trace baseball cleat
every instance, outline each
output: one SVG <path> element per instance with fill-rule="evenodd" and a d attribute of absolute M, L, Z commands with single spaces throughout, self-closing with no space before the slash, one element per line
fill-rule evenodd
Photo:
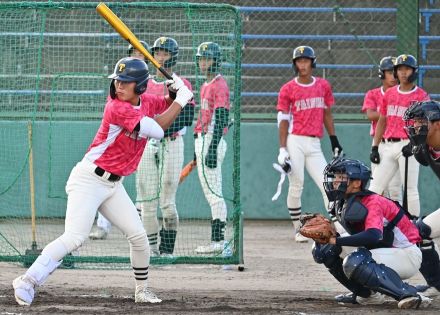
<path fill-rule="evenodd" d="M 141 285 L 137 286 L 136 285 L 135 298 L 135 303 L 159 303 L 163 301 L 156 296 L 156 295 L 145 286 Z"/>
<path fill-rule="evenodd" d="M 160 255 L 160 253 L 158 249 L 155 249 L 150 247 L 150 257 L 159 257 Z"/>
<path fill-rule="evenodd" d="M 335 296 L 336 303 L 337 302 L 343 304 L 358 304 L 356 300 L 356 296 L 357 297 L 353 292 L 349 292 L 349 293 L 342 294 Z"/>
<path fill-rule="evenodd" d="M 429 297 L 435 297 L 440 295 L 440 291 L 435 287 L 427 285 L 416 285 L 417 292 L 422 293 L 424 296 Z"/>
<path fill-rule="evenodd" d="M 359 304 L 364 305 L 381 305 L 385 303 L 385 299 L 384 295 L 378 292 L 374 292 L 376 293 L 372 293 L 368 298 L 364 298 L 359 296 L 356 297 L 356 300 Z"/>
<path fill-rule="evenodd" d="M 108 234 L 108 232 L 102 228 L 100 227 L 96 227 L 96 230 L 92 232 L 89 234 L 89 238 L 93 240 L 103 240 L 107 238 Z"/>
<path fill-rule="evenodd" d="M 297 232 L 295 236 L 295 241 L 299 243 L 305 243 L 309 241 L 309 239 L 305 237 L 298 232 Z"/>
<path fill-rule="evenodd" d="M 196 248 L 195 252 L 199 254 L 205 254 L 222 253 L 224 249 L 224 246 L 225 242 L 223 241 L 219 241 L 221 242 L 212 242 L 208 245 L 200 246 Z"/>
<path fill-rule="evenodd" d="M 18 304 L 22 306 L 30 306 L 33 300 L 35 292 L 34 287 L 35 289 L 35 286 L 31 280 L 26 275 L 22 275 L 13 280 L 12 284 L 14 289 L 14 293 L 15 299 Z"/>
<path fill-rule="evenodd" d="M 432 301 L 433 300 L 419 293 L 415 296 L 405 298 L 398 302 L 398 308 L 401 309 L 413 309 L 424 308 L 430 305 Z"/>

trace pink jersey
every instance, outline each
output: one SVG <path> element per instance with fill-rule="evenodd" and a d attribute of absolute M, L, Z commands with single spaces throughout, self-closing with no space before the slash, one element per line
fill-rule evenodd
<path fill-rule="evenodd" d="M 157 114 L 162 113 L 168 106 L 165 98 L 144 93 L 141 96 L 141 106 L 133 106 L 129 103 L 114 99 L 108 100 L 105 106 L 102 122 L 96 135 L 85 156 L 89 160 L 106 171 L 117 175 L 124 176 L 130 175 L 136 170 L 148 139 L 139 137 L 137 132 L 133 130 L 140 120 L 145 116 L 153 117 Z"/>
<path fill-rule="evenodd" d="M 229 100 L 230 94 L 228 86 L 226 80 L 219 73 L 214 79 L 209 82 L 205 82 L 201 87 L 200 96 L 200 103 L 201 107 L 196 125 L 194 129 L 194 133 L 204 133 L 213 132 L 215 123 L 215 116 L 213 120 L 213 115 L 216 108 L 223 108 L 230 109 L 230 102 Z M 225 128 L 224 133 L 225 135 L 227 132 L 227 128 Z"/>
<path fill-rule="evenodd" d="M 362 108 L 362 112 L 366 112 L 368 109 L 379 112 L 380 110 L 380 106 L 382 105 L 383 101 L 383 97 L 385 93 L 382 86 L 368 91 L 365 96 L 364 101 Z M 374 137 L 377 123 L 377 121 L 371 121 L 370 135 Z"/>
<path fill-rule="evenodd" d="M 289 127 L 289 132 L 296 135 L 312 136 L 323 137 L 324 110 L 331 107 L 334 103 L 334 98 L 330 84 L 327 80 L 317 77 L 312 77 L 313 82 L 307 85 L 299 83 L 296 77 L 282 86 L 279 93 L 277 111 L 289 112 L 293 118 Z"/>
<path fill-rule="evenodd" d="M 374 228 L 382 231 L 385 224 L 392 221 L 399 211 L 399 207 L 391 200 L 377 194 L 373 194 L 368 196 L 363 197 L 361 201 L 364 206 L 369 210 L 364 224 L 364 230 Z M 408 247 L 421 241 L 418 229 L 409 219 L 405 214 L 397 224 L 394 230 L 394 238 L 393 247 L 400 248 Z"/>
<path fill-rule="evenodd" d="M 384 139 L 393 138 L 398 138 L 407 139 L 408 137 L 404 129 L 405 123 L 403 120 L 403 116 L 408 107 L 414 102 L 429 100 L 429 95 L 424 90 L 417 86 L 412 90 L 408 92 L 401 92 L 398 85 L 388 89 L 385 93 L 383 101 L 383 106 L 380 107 L 380 113 L 382 116 L 386 116 L 387 120 L 386 129 L 383 136 Z"/>

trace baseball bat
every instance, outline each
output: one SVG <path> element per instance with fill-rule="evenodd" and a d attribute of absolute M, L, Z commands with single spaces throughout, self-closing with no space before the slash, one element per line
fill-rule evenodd
<path fill-rule="evenodd" d="M 132 32 L 113 12 L 113 11 L 106 6 L 104 2 L 100 2 L 96 8 L 97 12 L 121 35 L 121 37 L 128 41 L 133 47 L 144 55 L 166 78 L 171 80 L 173 78 L 144 47 L 136 36 Z"/>
<path fill-rule="evenodd" d="M 408 184 L 408 157 L 405 157 L 405 171 L 404 178 L 403 197 L 403 202 L 402 206 L 405 211 L 408 212 L 408 198 L 407 194 Z"/>

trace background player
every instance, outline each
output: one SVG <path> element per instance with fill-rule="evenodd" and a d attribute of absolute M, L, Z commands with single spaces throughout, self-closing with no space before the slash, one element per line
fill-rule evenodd
<path fill-rule="evenodd" d="M 300 225 L 299 218 L 301 214 L 301 198 L 304 182 L 304 169 L 305 167 L 320 190 L 327 210 L 328 201 L 322 183 L 322 174 L 327 163 L 322 151 L 320 140 L 323 136 L 323 124 L 330 137 L 333 154 L 338 155 L 342 153 L 342 149 L 335 134 L 331 106 L 335 103 L 330 83 L 322 78 L 312 76 L 312 72 L 316 65 L 316 58 L 314 50 L 308 46 L 299 46 L 293 50 L 293 67 L 297 76 L 282 86 L 279 93 L 277 106 L 278 114 L 279 142 L 280 146 L 278 158 L 278 163 L 283 166 L 289 158 L 292 162 L 292 171 L 289 175 L 289 188 L 287 202 L 290 216 L 296 233 L 295 238 L 297 242 L 305 242 L 308 240 L 297 232 Z"/>
<path fill-rule="evenodd" d="M 227 212 L 227 208 L 222 191 L 222 165 L 227 149 L 227 145 L 223 138 L 227 131 L 228 120 L 230 105 L 229 99 L 230 95 L 229 88 L 225 79 L 220 73 L 222 59 L 222 55 L 220 47 L 217 43 L 211 42 L 204 42 L 199 45 L 196 54 L 196 64 L 202 75 L 206 77 L 206 81 L 201 85 L 200 92 L 200 105 L 201 107 L 196 125 L 194 129 L 195 147 L 198 174 L 202 189 L 211 209 L 212 220 L 211 223 L 211 244 L 200 246 L 196 248 L 196 252 L 200 254 L 216 253 L 224 251 L 224 237 L 226 225 Z"/>
<path fill-rule="evenodd" d="M 413 216 L 418 217 L 420 213 L 419 195 L 417 187 L 418 183 L 419 165 L 413 156 L 412 158 L 411 146 L 404 128 L 403 115 L 412 102 L 427 100 L 430 98 L 425 91 L 413 83 L 417 77 L 417 60 L 411 55 L 404 54 L 397 57 L 394 67 L 394 75 L 397 79 L 399 84 L 397 86 L 390 88 L 385 92 L 383 104 L 380 108 L 380 117 L 377 123 L 372 149 L 370 157 L 371 162 L 378 164 L 373 174 L 373 179 L 369 188 L 372 191 L 380 194 L 385 190 L 395 173 L 399 170 L 401 179 L 405 181 L 405 163 L 407 158 L 407 186 L 408 210 Z M 378 149 L 380 143 L 383 147 L 381 152 L 383 157 L 380 157 Z"/>
<path fill-rule="evenodd" d="M 382 81 L 382 86 L 368 91 L 365 96 L 362 111 L 365 112 L 368 118 L 371 122 L 370 135 L 374 137 L 377 122 L 380 116 L 379 109 L 383 102 L 383 96 L 388 88 L 395 86 L 397 83 L 393 73 L 395 57 L 388 56 L 381 59 L 379 66 L 379 77 Z M 384 194 L 393 200 L 397 200 L 402 204 L 402 182 L 399 174 L 397 171 L 392 178 Z M 371 169 L 373 173 L 377 164 L 371 162 Z M 381 150 L 378 154 L 381 155 Z"/>
<path fill-rule="evenodd" d="M 149 247 L 147 238 L 136 208 L 122 185 L 122 178 L 129 175 L 135 171 L 147 142 L 147 137 L 159 139 L 163 137 L 164 133 L 193 95 L 178 77 L 174 76 L 173 88 L 178 92 L 174 101 L 169 97 L 161 97 L 145 94 L 149 73 L 147 65 L 144 61 L 133 58 L 122 58 L 116 65 L 113 74 L 108 77 L 112 79 L 110 87 L 110 99 L 107 100 L 101 125 L 83 160 L 74 167 L 66 185 L 68 197 L 65 224 L 65 233 L 46 246 L 36 260 L 24 275 L 17 277 L 13 282 L 16 302 L 21 305 L 30 305 L 33 300 L 36 287 L 42 285 L 47 278 L 60 264 L 64 256 L 80 247 L 87 239 L 98 209 L 107 218 L 123 232 L 130 244 L 130 258 L 136 283 L 135 302 L 144 302 L 157 303 L 162 301 L 147 288 L 149 261 Z M 168 107 L 167 111 L 153 119 L 148 117 Z"/>
<path fill-rule="evenodd" d="M 440 103 L 435 101 L 427 101 L 413 104 L 405 113 L 404 117 L 407 132 L 413 146 L 414 155 L 418 162 L 425 166 L 430 166 L 440 180 Z M 416 222 L 423 240 L 421 247 L 423 258 L 422 264 L 420 271 L 427 282 L 428 286 L 423 288 L 424 295 L 438 295 L 440 290 L 440 270 L 439 249 L 432 239 L 440 237 L 440 208 L 425 217 L 420 219 Z"/>
<path fill-rule="evenodd" d="M 402 281 L 409 278 L 417 273 L 422 260 L 422 256 L 417 244 L 421 239 L 417 229 L 401 207 L 393 201 L 366 189 L 371 173 L 367 166 L 360 161 L 342 158 L 337 158 L 326 166 L 324 177 L 324 186 L 333 207 L 332 211 L 346 230 L 349 235 L 332 237 L 326 245 L 315 243 L 313 250 L 313 255 L 316 262 L 324 264 L 338 281 L 353 293 L 345 298 L 363 304 L 382 303 L 384 299 L 380 293 L 390 296 L 398 301 L 398 307 L 402 309 L 424 307 L 430 304 L 431 300 L 418 293 L 416 288 Z M 354 251 L 352 247 L 358 248 Z"/>
<path fill-rule="evenodd" d="M 92 239 L 106 239 L 111 229 L 111 222 L 108 220 L 98 211 L 98 216 L 96 225 L 96 229 L 90 233 L 89 238 Z M 130 44 L 127 49 L 127 55 L 134 58 L 145 61 L 148 66 L 148 61 L 141 52 L 136 49 Z M 150 52 L 150 48 L 148 44 L 144 41 L 140 41 L 146 50 Z M 137 210 L 141 216 L 140 208 L 137 204 Z"/>
<path fill-rule="evenodd" d="M 192 124 L 194 117 L 194 102 L 192 99 L 170 127 L 165 132 L 164 138 L 160 142 L 153 139 L 148 143 L 138 168 L 136 175 L 137 202 L 142 212 L 142 217 L 150 245 L 151 255 L 156 256 L 160 255 L 171 256 L 174 250 L 179 222 L 179 217 L 176 205 L 176 195 L 179 182 L 179 178 L 184 159 L 184 145 L 183 136 L 186 132 L 187 127 Z M 179 46 L 175 39 L 168 37 L 158 37 L 151 49 L 152 54 L 161 66 L 169 73 L 174 73 L 173 69 L 177 64 L 179 53 Z M 168 95 L 169 91 L 166 83 L 166 79 L 158 69 L 156 75 L 149 80 L 146 93 L 162 96 Z M 163 219 L 162 228 L 159 226 L 157 210 L 158 206 L 161 210 Z M 182 78 L 185 85 L 192 91 L 191 83 L 187 80 Z M 158 242 L 158 234 L 160 234 L 160 246 Z"/>

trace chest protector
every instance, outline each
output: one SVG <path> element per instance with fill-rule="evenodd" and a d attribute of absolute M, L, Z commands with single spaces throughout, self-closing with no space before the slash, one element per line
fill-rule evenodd
<path fill-rule="evenodd" d="M 338 219 L 346 230 L 351 235 L 364 231 L 365 224 L 365 220 L 368 214 L 368 210 L 361 202 L 362 197 L 371 195 L 376 193 L 366 190 L 352 195 L 346 200 L 344 204 L 341 204 L 338 212 Z M 372 247 L 368 247 L 368 249 L 391 247 L 393 246 L 394 236 L 393 230 L 400 220 L 405 214 L 405 212 L 398 202 L 394 201 L 395 204 L 399 207 L 399 211 L 395 217 L 383 228 L 383 232 L 382 239 Z"/>

